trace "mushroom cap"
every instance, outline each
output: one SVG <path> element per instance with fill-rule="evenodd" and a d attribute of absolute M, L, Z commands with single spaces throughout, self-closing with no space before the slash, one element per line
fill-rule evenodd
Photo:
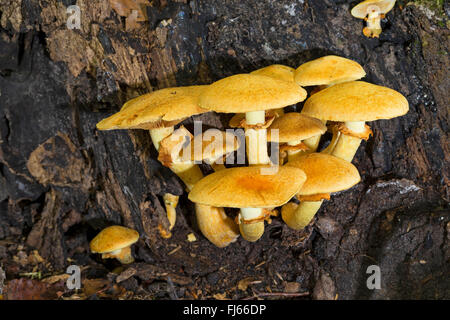
<path fill-rule="evenodd" d="M 249 167 L 237 167 L 218 171 L 202 179 L 196 184 L 188 196 L 191 201 L 198 203 L 217 207 L 250 208 L 260 208 L 281 206 L 290 200 L 294 195 L 298 193 L 306 179 L 305 173 L 300 169 L 293 167 L 278 167 L 278 172 L 271 174 L 261 174 L 260 170 L 265 167 L 269 170 L 270 166 L 251 166 Z"/>
<path fill-rule="evenodd" d="M 209 111 L 199 107 L 198 102 L 199 96 L 207 86 L 194 86 L 167 88 L 148 93 L 128 101 L 124 105 L 119 112 L 109 117 L 104 119 L 97 124 L 98 130 L 125 129 L 133 129 L 137 128 L 150 129 L 173 126 L 187 118 L 193 115 L 204 113 Z"/>
<path fill-rule="evenodd" d="M 254 71 L 249 74 L 267 76 L 276 79 L 291 82 L 295 81 L 294 80 L 294 75 L 295 69 L 288 66 L 278 64 L 274 64 Z"/>
<path fill-rule="evenodd" d="M 268 141 L 283 143 L 311 138 L 311 137 L 324 134 L 328 128 L 319 120 L 296 112 L 290 112 L 292 113 L 287 113 L 275 119 L 269 128 L 267 132 L 268 136 L 267 137 Z M 278 137 L 278 141 L 273 141 L 271 135 L 271 129 L 279 129 Z"/>
<path fill-rule="evenodd" d="M 354 61 L 349 59 L 333 55 L 329 55 L 304 63 L 297 68 L 295 72 L 295 82 L 302 86 L 331 85 L 344 82 L 357 80 L 363 78 L 366 74 L 361 65 Z"/>
<path fill-rule="evenodd" d="M 357 169 L 353 164 L 349 162 L 331 155 L 319 153 L 310 153 L 312 154 L 303 155 L 292 161 L 287 162 L 285 166 L 290 166 L 302 169 L 306 174 L 308 178 L 300 190 L 299 195 L 311 195 L 336 192 L 348 189 L 357 184 L 360 180 L 360 176 Z"/>
<path fill-rule="evenodd" d="M 139 238 L 139 233 L 132 229 L 121 226 L 111 226 L 104 229 L 90 242 L 90 248 L 93 253 L 106 253 L 125 248 L 131 245 L 136 242 Z"/>
<path fill-rule="evenodd" d="M 319 119 L 323 119 L 333 121 L 372 121 L 380 119 L 389 119 L 403 115 L 407 113 L 409 108 L 407 99 L 401 94 L 393 89 L 360 81 L 354 81 L 334 85 L 318 92 L 310 97 L 303 106 L 302 113 Z"/>
<path fill-rule="evenodd" d="M 208 129 L 203 134 L 195 136 L 189 143 L 186 147 L 182 149 L 182 153 L 185 150 L 191 154 L 187 157 L 192 161 L 205 161 L 214 162 L 221 157 L 232 152 L 236 151 L 240 145 L 239 141 L 236 136 L 232 133 L 228 131 L 220 131 L 216 129 Z M 217 139 L 217 134 L 220 134 L 221 138 Z M 211 134 L 208 138 L 208 132 L 211 130 Z M 198 145 L 202 148 L 197 147 L 197 149 L 194 147 Z"/>
<path fill-rule="evenodd" d="M 239 74 L 219 80 L 208 86 L 200 96 L 200 107 L 217 112 L 228 113 L 242 113 L 254 111 L 260 111 L 285 107 L 303 101 L 307 95 L 306 91 L 294 82 L 289 82 L 265 76 L 249 74 Z"/>
<path fill-rule="evenodd" d="M 352 16 L 356 18 L 364 19 L 368 14 L 368 8 L 371 6 L 377 6 L 379 9 L 379 13 L 383 14 L 389 12 L 394 6 L 396 1 L 394 0 L 365 0 L 353 7 L 351 11 Z"/>

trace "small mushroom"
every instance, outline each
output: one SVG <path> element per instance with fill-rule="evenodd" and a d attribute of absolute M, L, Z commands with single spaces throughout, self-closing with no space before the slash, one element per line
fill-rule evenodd
<path fill-rule="evenodd" d="M 305 63 L 301 65 L 296 69 L 294 78 L 295 82 L 301 86 L 318 86 L 311 94 L 312 95 L 326 88 L 336 84 L 351 81 L 358 80 L 364 77 L 366 73 L 360 64 L 352 60 L 334 55 L 328 55 Z M 321 136 L 320 135 L 305 140 L 304 143 L 314 152 L 317 150 Z M 320 119 L 326 125 L 326 119 Z"/>
<path fill-rule="evenodd" d="M 262 175 L 261 170 L 262 166 L 252 166 L 250 167 L 238 167 L 221 170 L 205 177 L 197 183 L 189 194 L 189 199 L 195 203 L 217 207 L 225 207 L 240 208 L 240 213 L 238 220 L 241 234 L 245 240 L 253 242 L 258 240 L 264 232 L 265 208 L 271 208 L 283 205 L 291 199 L 299 191 L 306 179 L 306 176 L 302 170 L 294 167 L 278 167 L 278 171 L 272 174 Z"/>
<path fill-rule="evenodd" d="M 131 254 L 131 245 L 135 243 L 139 238 L 138 232 L 132 229 L 121 226 L 111 226 L 102 230 L 90 243 L 91 252 L 102 254 L 102 259 L 112 258 L 116 258 L 123 264 L 133 263 L 134 259 Z"/>
<path fill-rule="evenodd" d="M 305 102 L 302 113 L 316 118 L 334 121 L 331 125 L 333 133 L 333 138 L 329 148 L 323 151 L 327 153 L 351 162 L 360 144 L 362 139 L 367 140 L 372 133 L 369 127 L 365 123 L 365 121 L 373 121 L 381 119 L 389 119 L 407 114 L 409 107 L 407 99 L 401 94 L 395 90 L 361 81 L 353 81 L 335 85 L 323 90 L 312 96 Z"/>
<path fill-rule="evenodd" d="M 352 8 L 351 12 L 352 16 L 356 18 L 363 19 L 367 22 L 367 26 L 363 30 L 363 34 L 367 37 L 374 37 L 378 38 L 382 31 L 380 20 L 384 18 L 386 13 L 390 11 L 394 7 L 396 0 L 365 0 Z"/>
<path fill-rule="evenodd" d="M 200 106 L 208 110 L 225 113 L 245 113 L 245 123 L 247 143 L 246 143 L 249 165 L 266 164 L 270 163 L 270 159 L 267 151 L 267 132 L 266 128 L 270 125 L 266 122 L 265 111 L 280 108 L 303 101 L 306 97 L 306 91 L 302 88 L 293 82 L 284 81 L 265 76 L 249 74 L 240 74 L 222 79 L 210 85 L 200 96 Z"/>
<path fill-rule="evenodd" d="M 289 166 L 299 168 L 305 172 L 307 179 L 298 193 L 297 197 L 300 201 L 299 205 L 291 202 L 283 206 L 281 211 L 283 220 L 292 229 L 299 230 L 308 225 L 322 204 L 323 200 L 330 198 L 330 193 L 346 190 L 357 184 L 360 180 L 360 176 L 356 167 L 352 164 L 346 161 L 330 155 L 319 153 L 310 153 L 312 154 L 302 155 L 296 159 L 288 162 L 285 166 Z"/>
<path fill-rule="evenodd" d="M 275 119 L 269 128 L 268 133 L 268 141 L 280 143 L 280 151 L 286 150 L 288 157 L 288 161 L 292 161 L 298 156 L 305 152 L 309 152 L 310 149 L 303 142 L 303 140 L 316 136 L 320 136 L 325 133 L 327 129 L 325 125 L 319 120 L 296 112 L 287 113 L 278 118 Z M 275 130 L 277 130 L 277 134 L 274 136 Z"/>
<path fill-rule="evenodd" d="M 165 193 L 163 196 L 163 200 L 165 205 L 167 216 L 169 223 L 169 232 L 172 230 L 175 225 L 176 221 L 176 208 L 178 204 L 179 198 L 180 197 L 169 193 Z"/>

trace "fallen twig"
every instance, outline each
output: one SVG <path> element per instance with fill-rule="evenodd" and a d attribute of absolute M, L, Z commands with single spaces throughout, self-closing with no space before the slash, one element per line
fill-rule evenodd
<path fill-rule="evenodd" d="M 254 296 L 245 298 L 241 299 L 243 300 L 249 300 L 256 299 L 260 297 L 298 297 L 307 296 L 311 294 L 307 291 L 308 292 L 292 293 L 284 292 L 264 293 L 255 292 Z"/>

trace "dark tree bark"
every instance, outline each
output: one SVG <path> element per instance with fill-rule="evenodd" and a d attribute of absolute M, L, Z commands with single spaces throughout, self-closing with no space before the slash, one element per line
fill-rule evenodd
<path fill-rule="evenodd" d="M 259 291 L 285 291 L 291 282 L 297 282 L 296 291 L 311 291 L 313 298 L 384 298 L 449 298 L 449 106 L 449 50 L 448 7 L 437 9 L 399 1 L 383 22 L 383 32 L 378 40 L 362 36 L 363 22 L 349 15 L 354 1 L 309 0 L 299 1 L 203 1 L 189 0 L 143 2 L 139 14 L 147 17 L 136 22 L 130 14 L 119 9 L 116 1 L 0 0 L 0 261 L 10 279 L 19 277 L 13 256 L 22 251 L 38 250 L 48 270 L 62 270 L 69 264 L 100 266 L 103 262 L 89 252 L 88 242 L 102 228 L 111 224 L 121 224 L 138 230 L 141 237 L 133 252 L 138 262 L 123 281 L 167 281 L 164 272 L 171 274 L 175 285 L 202 298 L 225 292 L 231 298 L 247 297 L 253 288 Z M 149 91 L 170 86 L 206 84 L 232 74 L 248 72 L 273 63 L 282 63 L 293 67 L 327 54 L 336 54 L 358 61 L 367 71 L 366 81 L 395 89 L 407 97 L 411 107 L 409 113 L 401 118 L 370 123 L 375 135 L 360 147 L 354 161 L 362 176 L 362 182 L 350 190 L 335 195 L 323 205 L 314 222 L 302 232 L 290 231 L 278 217 L 268 226 L 262 239 L 253 245 L 241 239 L 224 249 L 217 249 L 203 237 L 196 226 L 193 205 L 188 201 L 181 181 L 159 163 L 147 132 L 140 130 L 98 132 L 94 126 L 99 120 L 118 111 L 126 100 Z M 165 222 L 162 195 L 167 191 L 181 196 L 176 226 L 170 239 L 160 238 L 157 225 Z M 381 290 L 367 290 L 368 265 L 379 265 L 381 270 Z M 225 128 L 229 116 L 210 113 L 196 117 L 206 126 Z M 81 29 L 68 29 L 66 8 L 73 4 L 79 5 L 81 15 Z M 237 283 L 244 278 L 263 281 L 250 286 L 247 292 L 237 289 Z M 188 242 L 186 238 L 193 231 L 198 241 Z M 182 123 L 189 128 L 191 119 Z M 302 110 L 300 104 L 290 109 Z"/>

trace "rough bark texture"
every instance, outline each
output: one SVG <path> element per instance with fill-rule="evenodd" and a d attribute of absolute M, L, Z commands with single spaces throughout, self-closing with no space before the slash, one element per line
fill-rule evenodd
<path fill-rule="evenodd" d="M 383 32 L 378 40 L 362 36 L 363 22 L 349 15 L 354 1 L 311 0 L 219 1 L 142 1 L 138 17 L 148 15 L 142 22 L 117 4 L 122 1 L 54 0 L 0 0 L 0 262 L 9 280 L 28 270 L 59 271 L 71 264 L 91 266 L 90 277 L 112 270 L 116 262 L 102 260 L 88 251 L 88 243 L 102 227 L 112 224 L 121 224 L 138 230 L 142 238 L 133 248 L 137 263 L 118 277 L 124 287 L 138 295 L 167 298 L 181 297 L 194 298 L 226 297 L 241 298 L 256 292 L 307 291 L 316 299 L 343 299 L 450 298 L 449 265 L 450 252 L 449 191 L 449 51 L 448 6 L 440 10 L 399 1 L 383 22 Z M 362 182 L 348 191 L 337 194 L 324 204 L 313 223 L 301 232 L 289 230 L 278 217 L 268 226 L 262 239 L 255 244 L 240 239 L 225 249 L 217 249 L 203 237 L 196 226 L 193 205 L 188 201 L 181 181 L 159 163 L 147 131 L 140 130 L 99 132 L 94 128 L 97 121 L 118 111 L 127 99 L 155 89 L 180 85 L 207 84 L 226 76 L 250 71 L 274 63 L 281 63 L 294 67 L 325 54 L 337 54 L 358 61 L 367 71 L 366 81 L 396 89 L 408 98 L 411 110 L 404 117 L 370 123 L 375 136 L 361 146 L 354 161 L 362 176 Z M 158 223 L 166 224 L 162 199 L 165 192 L 181 195 L 176 226 L 170 239 L 160 238 Z M 74 3 L 81 8 L 81 29 L 68 30 L 66 8 Z M 379 265 L 381 270 L 381 290 L 367 290 L 368 265 Z M 196 117 L 206 126 L 224 128 L 229 117 L 210 113 Z M 36 249 L 45 262 L 24 263 L 21 258 Z M 187 233 L 196 234 L 197 242 L 187 242 Z M 190 128 L 190 119 L 183 124 Z"/>

